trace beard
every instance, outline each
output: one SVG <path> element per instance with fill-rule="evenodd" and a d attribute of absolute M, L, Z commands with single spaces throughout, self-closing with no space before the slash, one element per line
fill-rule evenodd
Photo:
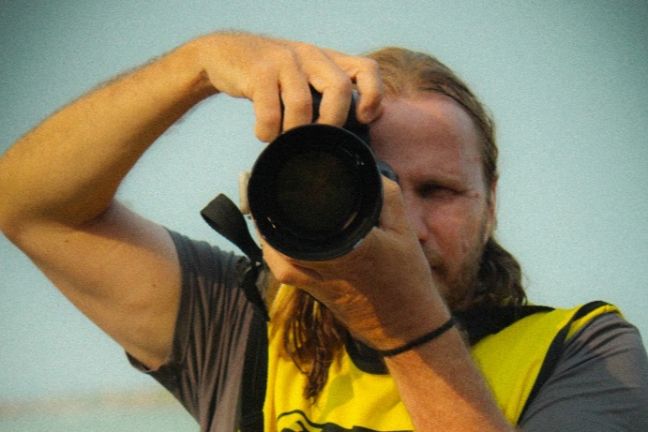
<path fill-rule="evenodd" d="M 461 262 L 453 266 L 448 263 L 444 262 L 443 258 L 436 252 L 424 248 L 424 252 L 429 264 L 435 281 L 441 294 L 451 311 L 459 311 L 468 309 L 472 304 L 478 291 L 479 283 L 479 275 L 485 244 L 482 240 L 486 229 L 485 220 L 479 231 L 479 235 L 468 249 L 468 253 L 464 257 Z"/>

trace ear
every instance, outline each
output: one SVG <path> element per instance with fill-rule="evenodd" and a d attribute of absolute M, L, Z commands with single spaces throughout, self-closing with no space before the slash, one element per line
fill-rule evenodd
<path fill-rule="evenodd" d="M 498 180 L 496 177 L 491 183 L 488 189 L 486 216 L 483 243 L 484 244 L 493 236 L 497 225 L 497 186 Z"/>

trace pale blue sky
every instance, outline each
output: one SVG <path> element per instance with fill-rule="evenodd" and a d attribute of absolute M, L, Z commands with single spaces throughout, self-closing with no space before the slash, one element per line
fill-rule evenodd
<path fill-rule="evenodd" d="M 385 45 L 401 45 L 434 53 L 462 75 L 489 106 L 498 124 L 502 174 L 499 193 L 499 238 L 524 264 L 530 299 L 537 303 L 567 306 L 597 298 L 617 303 L 648 339 L 648 156 L 648 30 L 648 3 L 639 1 L 329 1 L 110 1 L 0 1 L 0 6 L 0 150 L 4 151 L 17 138 L 51 112 L 106 79 L 142 63 L 195 36 L 217 29 L 234 28 L 305 40 L 349 52 L 361 52 Z M 130 369 L 120 349 L 82 316 L 4 238 L 0 236 L 0 400 L 23 399 L 77 392 L 129 389 L 150 385 L 151 381 Z M 260 147 L 253 138 L 251 109 L 246 102 L 217 98 L 206 102 L 166 134 L 142 160 L 119 191 L 120 198 L 145 215 L 192 236 L 218 241 L 199 216 L 198 210 L 219 191 L 237 197 L 237 172 L 250 167 Z"/>

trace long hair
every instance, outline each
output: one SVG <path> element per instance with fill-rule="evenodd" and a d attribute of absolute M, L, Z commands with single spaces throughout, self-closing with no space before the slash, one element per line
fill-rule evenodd
<path fill-rule="evenodd" d="M 387 47 L 366 55 L 377 62 L 384 84 L 386 97 L 411 97 L 427 93 L 441 93 L 451 98 L 463 107 L 473 120 L 480 135 L 483 174 L 488 187 L 498 179 L 497 165 L 498 151 L 495 138 L 495 126 L 491 117 L 479 100 L 456 74 L 433 56 L 401 48 Z M 304 291 L 296 289 L 282 306 L 284 337 L 283 345 L 286 352 L 309 380 L 303 393 L 306 398 L 315 401 L 327 380 L 329 367 L 341 350 L 348 333 L 335 319 L 329 310 Z M 522 284 L 521 268 L 517 260 L 491 237 L 486 244 L 481 258 L 473 306 L 493 307 L 500 306 L 519 306 L 526 303 L 526 296 Z"/>

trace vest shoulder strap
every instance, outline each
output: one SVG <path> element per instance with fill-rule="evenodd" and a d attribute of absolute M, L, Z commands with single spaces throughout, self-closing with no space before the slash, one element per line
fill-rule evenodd
<path fill-rule="evenodd" d="M 255 312 L 251 322 L 246 348 L 241 389 L 241 414 L 239 425 L 239 432 L 262 432 L 264 428 L 264 422 L 263 407 L 265 399 L 267 383 L 268 350 L 267 323 L 262 315 Z"/>
<path fill-rule="evenodd" d="M 594 301 L 580 306 L 569 320 L 558 332 L 552 341 L 549 347 L 537 377 L 521 412 L 519 418 L 522 418 L 528 407 L 537 396 L 543 386 L 554 371 L 563 352 L 566 342 L 593 317 L 608 312 L 618 312 L 614 306 L 602 301 Z"/>
<path fill-rule="evenodd" d="M 603 302 L 596 301 L 571 309 L 555 309 L 531 314 L 513 323 L 499 332 L 486 336 L 474 346 L 472 351 L 473 357 L 484 375 L 499 405 L 510 422 L 516 424 L 555 370 L 557 364 L 562 355 L 567 341 L 580 329 L 595 317 L 608 312 L 619 312 L 615 307 Z"/>

